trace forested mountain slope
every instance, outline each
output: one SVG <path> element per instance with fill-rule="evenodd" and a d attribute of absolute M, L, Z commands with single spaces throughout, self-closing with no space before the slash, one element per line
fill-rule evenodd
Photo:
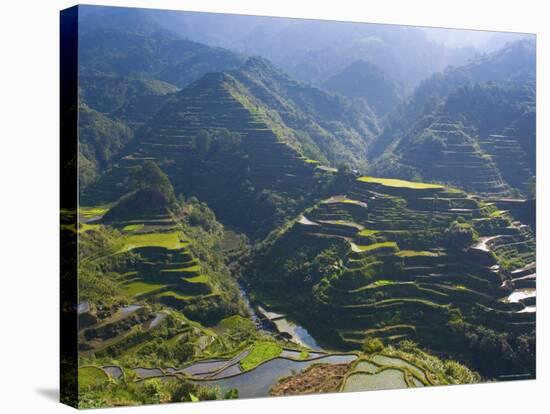
<path fill-rule="evenodd" d="M 364 99 L 375 111 L 380 117 L 384 116 L 398 105 L 402 98 L 400 88 L 394 80 L 388 77 L 382 69 L 371 63 L 363 60 L 359 60 L 354 62 L 329 78 L 323 83 L 322 87 L 328 90 L 335 92 L 352 99 Z"/>
<path fill-rule="evenodd" d="M 145 159 L 154 159 L 170 177 L 178 193 L 194 195 L 207 202 L 221 219 L 251 232 L 264 235 L 285 217 L 296 212 L 321 194 L 331 175 L 319 167 L 319 162 L 336 166 L 342 163 L 364 169 L 366 165 L 366 149 L 376 133 L 376 118 L 367 107 L 356 107 L 344 98 L 332 96 L 318 89 L 296 82 L 264 59 L 251 57 L 241 69 L 225 73 L 210 73 L 173 96 L 168 101 L 124 152 L 122 159 L 92 188 L 87 191 L 85 198 L 95 203 L 112 202 L 122 195 L 117 188 L 124 188 L 124 184 L 112 187 L 113 179 L 124 183 L 125 171 Z M 227 199 L 236 200 L 228 204 Z"/>
<path fill-rule="evenodd" d="M 80 62 L 79 70 L 81 75 L 117 75 L 160 80 L 181 87 L 197 79 L 205 73 L 212 71 L 221 71 L 239 67 L 244 61 L 244 56 L 225 49 L 211 47 L 188 40 L 179 38 L 172 34 L 161 32 L 155 35 L 147 36 L 115 29 L 105 29 L 82 34 L 79 39 L 82 50 L 79 56 Z"/>
<path fill-rule="evenodd" d="M 379 133 L 377 118 L 367 104 L 356 104 L 342 97 L 332 96 L 317 88 L 295 81 L 267 60 L 258 57 L 248 59 L 245 65 L 237 71 L 231 72 L 248 90 L 253 97 L 269 111 L 274 111 L 294 134 L 294 140 L 298 142 L 303 153 L 309 157 L 328 163 L 335 167 L 342 163 L 358 169 L 365 169 L 369 145 Z"/>
<path fill-rule="evenodd" d="M 94 181 L 102 170 L 106 168 L 111 158 L 117 154 L 133 137 L 133 133 L 131 129 L 122 122 L 116 121 L 82 103 L 79 107 L 79 141 L 78 145 L 79 157 L 79 173 L 80 185 L 84 188 Z"/>
<path fill-rule="evenodd" d="M 146 160 L 155 160 L 173 181 L 176 192 L 194 195 L 207 202 L 223 220 L 247 229 L 251 233 L 268 231 L 289 212 L 309 201 L 308 197 L 322 182 L 323 171 L 316 172 L 316 164 L 307 162 L 283 140 L 285 131 L 279 124 L 274 129 L 272 121 L 255 107 L 239 89 L 241 85 L 232 76 L 222 73 L 213 73 L 190 85 L 162 109 L 145 129 L 143 133 L 126 151 L 126 155 L 87 192 L 84 198 L 96 203 L 116 201 L 131 185 L 127 179 L 129 171 L 140 166 Z"/>
<path fill-rule="evenodd" d="M 144 123 L 148 121 L 165 102 L 170 94 L 177 92 L 179 88 L 171 84 L 154 79 L 144 79 L 113 75 L 101 75 L 91 76 L 81 75 L 80 80 L 80 100 L 93 109 L 116 120 L 123 122 L 135 131 Z"/>
<path fill-rule="evenodd" d="M 179 36 L 160 27 L 149 17 L 140 13 L 134 13 L 130 16 L 114 12 L 116 24 L 109 25 L 102 19 L 87 21 L 80 35 L 79 72 L 79 99 L 84 116 L 80 120 L 82 136 L 79 157 L 83 166 L 81 173 L 81 183 L 84 188 L 104 171 L 110 160 L 125 144 L 131 140 L 140 127 L 151 119 L 173 93 L 212 70 L 225 70 L 240 67 L 245 57 L 224 49 L 211 47 L 179 38 Z M 111 143 L 101 138 L 101 134 L 114 132 L 116 128 L 124 130 L 122 138 L 120 132 L 115 132 Z"/>

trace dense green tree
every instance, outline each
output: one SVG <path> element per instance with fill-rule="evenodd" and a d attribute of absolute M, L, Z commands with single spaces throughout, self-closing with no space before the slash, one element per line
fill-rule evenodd
<path fill-rule="evenodd" d="M 154 161 L 146 160 L 137 175 L 136 180 L 138 188 L 150 188 L 156 190 L 164 196 L 168 202 L 173 203 L 175 200 L 174 190 L 169 178 L 159 167 Z"/>
<path fill-rule="evenodd" d="M 381 339 L 379 338 L 375 338 L 369 337 L 364 340 L 363 345 L 363 351 L 366 353 L 370 354 L 382 351 L 384 349 L 384 345 Z"/>

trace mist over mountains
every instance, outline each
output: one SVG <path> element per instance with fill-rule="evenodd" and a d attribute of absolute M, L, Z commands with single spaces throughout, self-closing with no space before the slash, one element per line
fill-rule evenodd
<path fill-rule="evenodd" d="M 309 83 L 320 84 L 357 60 L 366 60 L 380 67 L 409 92 L 424 78 L 450 65 L 459 66 L 466 63 L 477 54 L 493 51 L 507 43 L 530 35 L 489 32 L 476 32 L 406 26 L 253 16 L 234 15 L 228 20 L 224 14 L 192 12 L 183 13 L 172 11 L 150 10 L 96 10 L 90 9 L 85 31 L 92 27 L 99 28 L 114 27 L 108 22 L 116 22 L 117 28 L 126 27 L 144 33 L 163 29 L 187 39 L 213 46 L 219 46 L 248 55 L 260 55 L 271 60 L 295 78 Z M 93 21 L 93 13 L 102 15 Z"/>
<path fill-rule="evenodd" d="M 160 381 L 156 386 L 174 401 L 276 395 L 292 390 L 296 393 L 386 388 L 375 382 L 389 373 L 396 388 L 502 380 L 521 371 L 527 379 L 536 377 L 536 40 L 532 35 L 404 26 L 90 6 L 79 6 L 78 128 L 79 222 L 62 230 L 77 232 L 82 264 L 79 295 L 85 303 L 79 353 L 89 379 L 98 370 L 120 368 L 138 377 L 131 390 L 115 380 L 107 390 L 91 380 L 81 388 L 87 405 L 96 406 L 159 402 L 141 393 L 149 373 L 160 378 L 174 374 L 182 384 L 174 391 Z M 296 372 L 293 365 L 311 364 L 319 358 L 333 361 Z M 268 370 L 270 364 L 288 364 L 288 371 Z M 205 360 L 219 367 L 203 373 Z M 259 382 L 255 376 L 260 368 L 266 373 Z"/>
<path fill-rule="evenodd" d="M 360 171 L 382 172 L 400 176 L 411 172 L 398 161 L 399 154 L 391 151 L 418 118 L 431 112 L 454 91 L 464 86 L 489 82 L 515 82 L 515 88 L 533 88 L 535 61 L 534 42 L 528 35 L 414 27 L 245 16 L 227 16 L 210 13 L 185 13 L 155 10 L 91 7 L 84 8 L 81 17 L 81 96 L 83 104 L 116 122 L 122 122 L 135 132 L 155 114 L 172 94 L 210 72 L 229 72 L 242 68 L 240 82 L 250 83 L 252 78 L 245 76 L 251 61 L 247 56 L 262 56 L 264 70 L 256 71 L 252 87 L 256 99 L 279 116 L 272 122 L 284 124 L 290 132 L 286 138 L 303 155 L 335 167 L 343 162 Z M 88 160 L 99 169 L 120 146 L 111 144 L 100 162 Z M 493 125 L 493 130 L 484 133 L 500 133 L 510 125 Z M 84 123 L 99 120 L 97 116 L 83 118 Z M 479 51 L 493 49 L 504 42 L 503 46 L 487 54 Z M 329 99 L 327 93 L 338 96 Z"/>

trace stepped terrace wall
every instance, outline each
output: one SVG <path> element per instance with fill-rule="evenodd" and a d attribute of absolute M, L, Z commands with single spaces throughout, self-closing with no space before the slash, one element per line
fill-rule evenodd
<path fill-rule="evenodd" d="M 246 96 L 246 89 L 228 74 L 209 74 L 185 89 L 164 106 L 127 150 L 125 156 L 82 197 L 96 203 L 115 200 L 128 190 L 130 172 L 145 160 L 154 160 L 170 178 L 176 192 L 195 196 L 207 202 L 221 220 L 241 228 L 251 235 L 264 235 L 288 215 L 296 212 L 299 206 L 303 207 L 321 191 L 326 182 L 328 173 L 316 168 L 316 164 L 306 162 L 303 157 L 283 141 L 281 136 L 285 134 L 283 125 L 274 131 L 268 124 L 264 115 L 252 105 Z"/>
<path fill-rule="evenodd" d="M 333 197 L 301 215 L 302 219 L 275 244 L 265 260 L 275 262 L 259 270 L 265 274 L 262 280 L 272 291 L 283 292 L 292 284 L 292 291 L 309 297 L 308 305 L 301 305 L 301 320 L 316 318 L 315 327 L 322 337 L 334 346 L 344 349 L 357 349 L 373 333 L 391 343 L 410 338 L 440 352 L 464 352 L 463 343 L 454 330 L 453 323 L 477 324 L 515 338 L 533 331 L 535 320 L 534 313 L 525 311 L 525 303 L 511 303 L 504 300 L 513 288 L 511 270 L 534 260 L 534 239 L 527 230 L 504 213 L 495 214 L 495 208 L 461 191 L 443 186 L 367 177 L 360 178 L 345 196 Z M 280 274 L 278 269 L 285 269 L 297 259 L 314 265 L 304 266 L 303 275 L 298 268 L 291 276 Z M 470 233 L 470 239 L 459 239 L 451 232 L 452 227 Z M 484 237 L 477 239 L 476 226 L 483 220 Z M 289 314 L 295 299 L 287 297 Z"/>
<path fill-rule="evenodd" d="M 495 153 L 495 144 L 480 145 L 479 138 L 475 129 L 464 125 L 464 118 L 443 114 L 439 114 L 420 121 L 411 134 L 400 143 L 396 152 L 400 154 L 402 163 L 412 167 L 419 172 L 424 180 L 445 183 L 462 189 L 466 191 L 482 194 L 505 194 L 510 190 L 499 169 L 502 163 L 490 156 Z"/>

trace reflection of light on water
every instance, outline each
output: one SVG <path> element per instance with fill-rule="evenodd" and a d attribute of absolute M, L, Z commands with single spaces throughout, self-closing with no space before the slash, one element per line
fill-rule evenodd
<path fill-rule="evenodd" d="M 527 289 L 520 289 L 513 291 L 510 295 L 506 297 L 503 301 L 507 303 L 519 303 L 523 300 L 536 297 L 536 289 L 529 288 Z M 536 305 L 528 305 L 530 306 L 525 306 L 525 308 L 516 313 L 532 313 L 536 312 Z"/>
<path fill-rule="evenodd" d="M 536 296 L 536 290 L 534 289 L 523 289 L 521 290 L 517 290 L 513 292 L 507 297 L 506 301 L 510 303 L 518 303 L 520 300 Z"/>
<path fill-rule="evenodd" d="M 219 386 L 224 392 L 232 388 L 238 388 L 240 398 L 264 397 L 269 395 L 269 391 L 279 378 L 288 376 L 295 372 L 300 372 L 312 365 L 318 363 L 338 364 L 349 363 L 357 359 L 357 355 L 332 355 L 307 361 L 293 361 L 282 358 L 275 358 L 265 363 L 250 371 L 234 376 L 222 379 L 196 382 L 197 381 L 190 381 L 203 386 Z"/>
<path fill-rule="evenodd" d="M 289 334 L 294 342 L 307 347 L 314 350 L 321 350 L 320 346 L 306 329 L 284 318 L 273 321 L 276 325 L 279 332 L 285 332 Z"/>
<path fill-rule="evenodd" d="M 88 302 L 83 302 L 78 305 L 78 311 L 77 309 L 78 314 L 85 313 L 90 311 L 90 303 Z"/>
<path fill-rule="evenodd" d="M 258 310 L 268 319 L 272 320 L 280 318 L 282 318 L 286 315 L 278 313 L 270 311 L 268 311 L 261 306 L 258 306 Z"/>
<path fill-rule="evenodd" d="M 265 318 L 269 320 L 276 325 L 277 331 L 281 333 L 286 333 L 291 336 L 292 341 L 296 343 L 314 350 L 322 351 L 322 349 L 311 335 L 305 328 L 294 323 L 286 319 L 284 314 L 273 312 L 260 306 L 257 306 L 258 312 L 251 306 L 249 298 L 244 286 L 238 285 L 239 292 L 246 306 L 249 313 L 252 317 L 257 327 L 261 330 L 269 329 L 263 326 L 261 319 L 258 313 Z"/>
<path fill-rule="evenodd" d="M 155 314 L 155 317 L 151 322 L 149 326 L 149 329 L 151 329 L 155 327 L 159 323 L 167 316 L 165 313 L 160 313 L 160 312 Z"/>
<path fill-rule="evenodd" d="M 141 308 L 141 305 L 127 305 L 129 306 L 122 307 L 118 310 L 124 315 L 126 315 L 135 311 Z"/>

